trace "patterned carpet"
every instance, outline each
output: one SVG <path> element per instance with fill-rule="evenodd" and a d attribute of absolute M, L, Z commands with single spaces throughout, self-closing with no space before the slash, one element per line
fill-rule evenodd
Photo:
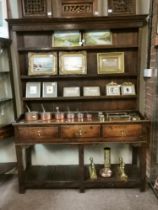
<path fill-rule="evenodd" d="M 142 193 L 137 189 L 94 189 L 86 190 L 85 193 L 81 193 L 77 190 L 27 190 L 25 194 L 18 194 L 18 185 L 17 178 L 15 175 L 9 179 L 4 181 L 0 180 L 0 210 L 61 210 L 158 210 L 158 200 L 150 188 L 146 192 Z"/>

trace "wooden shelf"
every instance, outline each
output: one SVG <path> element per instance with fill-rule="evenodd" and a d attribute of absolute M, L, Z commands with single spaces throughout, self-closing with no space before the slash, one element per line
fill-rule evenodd
<path fill-rule="evenodd" d="M 97 75 L 51 75 L 47 76 L 46 74 L 46 76 L 42 75 L 41 77 L 41 75 L 37 76 L 31 75 L 33 76 L 23 75 L 22 74 L 21 79 L 24 80 L 32 80 L 36 81 L 41 80 L 70 80 L 74 79 L 77 80 L 83 79 L 87 80 L 88 79 L 97 80 L 111 78 L 136 78 L 137 76 L 137 74 L 135 73 L 125 73 L 121 74 L 107 74 L 99 75 L 101 74 Z"/>
<path fill-rule="evenodd" d="M 28 169 L 25 171 L 26 177 L 25 182 L 25 186 L 29 188 L 29 187 L 40 188 L 48 188 L 59 187 L 63 186 L 61 187 L 75 188 L 80 186 L 80 182 L 83 177 L 79 177 L 79 166 L 73 165 L 63 165 L 59 166 L 32 166 Z M 88 172 L 88 168 L 83 169 L 85 172 L 85 179 L 82 180 L 83 184 L 86 188 L 91 187 L 102 187 L 100 188 L 107 187 L 135 187 L 139 186 L 140 182 L 139 173 L 138 167 L 130 165 L 126 166 L 127 170 L 127 173 L 129 173 L 129 177 L 127 182 L 121 181 L 117 176 L 116 172 L 118 165 L 112 165 L 113 175 L 112 177 L 108 178 L 101 178 L 99 174 L 99 170 L 104 166 L 102 165 L 96 165 L 97 172 L 98 178 L 95 180 L 91 180 L 87 177 L 89 177 Z"/>
<path fill-rule="evenodd" d="M 72 51 L 85 50 L 89 51 L 87 50 L 93 51 L 97 50 L 116 49 L 127 49 L 128 47 L 128 51 L 130 49 L 137 49 L 138 47 L 138 45 L 98 45 L 96 46 L 86 46 L 70 47 L 58 47 L 42 48 L 31 48 L 33 47 L 27 48 L 19 48 L 18 51 L 21 52 L 43 52 L 60 51 Z"/>
<path fill-rule="evenodd" d="M 91 96 L 87 97 L 89 96 L 73 97 L 64 97 L 48 98 L 25 98 L 24 96 L 23 101 L 71 101 L 69 100 L 73 101 L 77 101 L 80 100 L 78 101 L 82 100 L 80 101 L 95 100 L 110 100 L 117 99 L 115 100 L 130 99 L 137 99 L 137 95 L 134 95 L 130 96 Z"/>

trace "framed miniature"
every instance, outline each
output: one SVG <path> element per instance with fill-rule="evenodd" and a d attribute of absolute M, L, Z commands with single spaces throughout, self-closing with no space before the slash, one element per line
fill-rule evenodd
<path fill-rule="evenodd" d="M 111 31 L 107 30 L 103 30 L 105 31 L 88 31 L 83 34 L 83 44 L 87 46 L 92 45 L 92 46 L 95 45 L 112 45 L 112 35 Z"/>
<path fill-rule="evenodd" d="M 57 54 L 55 53 L 50 52 L 48 53 L 28 53 L 28 75 L 56 75 L 57 73 Z"/>
<path fill-rule="evenodd" d="M 26 85 L 26 98 L 39 98 L 41 95 L 41 83 L 39 82 L 27 82 Z"/>
<path fill-rule="evenodd" d="M 116 83 L 112 82 L 106 85 L 106 95 L 109 96 L 119 96 L 120 94 L 120 85 L 119 85 Z"/>
<path fill-rule="evenodd" d="M 9 37 L 8 26 L 7 21 L 4 19 L 7 19 L 8 15 L 7 10 L 7 0 L 0 0 L 0 37 L 7 38 Z"/>
<path fill-rule="evenodd" d="M 82 52 L 60 52 L 59 55 L 59 74 L 62 75 L 67 75 L 82 74 L 86 74 L 87 72 L 87 53 L 84 51 L 80 51 Z"/>
<path fill-rule="evenodd" d="M 98 74 L 113 74 L 124 73 L 124 52 L 113 52 L 109 53 L 98 53 L 97 56 L 97 68 Z"/>
<path fill-rule="evenodd" d="M 64 87 L 63 90 L 63 96 L 66 97 L 79 97 L 80 95 L 80 87 Z"/>
<path fill-rule="evenodd" d="M 81 41 L 81 33 L 78 31 L 55 31 L 53 35 L 52 36 L 52 46 L 55 47 L 70 47 L 81 46 L 82 42 Z"/>
<path fill-rule="evenodd" d="M 57 97 L 57 82 L 43 82 L 42 95 L 42 97 Z"/>
<path fill-rule="evenodd" d="M 100 87 L 96 86 L 86 86 L 88 87 L 83 87 L 83 96 L 100 96 Z"/>
<path fill-rule="evenodd" d="M 136 94 L 135 91 L 135 85 L 133 83 L 129 82 L 126 82 L 122 84 L 121 87 L 121 94 L 124 95 L 135 95 Z"/>

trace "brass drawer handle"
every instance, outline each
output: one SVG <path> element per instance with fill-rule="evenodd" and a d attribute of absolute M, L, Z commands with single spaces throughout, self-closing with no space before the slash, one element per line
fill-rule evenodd
<path fill-rule="evenodd" d="M 37 134 L 40 138 L 41 134 L 41 131 L 39 130 L 38 129 Z"/>
<path fill-rule="evenodd" d="M 82 137 L 83 133 L 82 129 L 80 127 L 79 131 L 76 132 L 76 137 Z"/>
<path fill-rule="evenodd" d="M 123 130 L 122 129 L 121 134 L 122 137 L 126 136 L 126 134 L 125 130 Z"/>

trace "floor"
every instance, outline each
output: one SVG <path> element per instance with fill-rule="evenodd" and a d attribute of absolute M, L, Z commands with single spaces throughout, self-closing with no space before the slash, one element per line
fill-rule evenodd
<path fill-rule="evenodd" d="M 142 193 L 137 189 L 94 189 L 88 190 L 84 193 L 80 193 L 77 189 L 73 190 L 67 189 L 69 190 L 27 190 L 25 194 L 18 194 L 18 185 L 17 178 L 14 174 L 14 176 L 8 180 L 4 181 L 0 180 L 0 210 L 158 210 L 158 200 L 150 188 L 146 192 Z"/>

